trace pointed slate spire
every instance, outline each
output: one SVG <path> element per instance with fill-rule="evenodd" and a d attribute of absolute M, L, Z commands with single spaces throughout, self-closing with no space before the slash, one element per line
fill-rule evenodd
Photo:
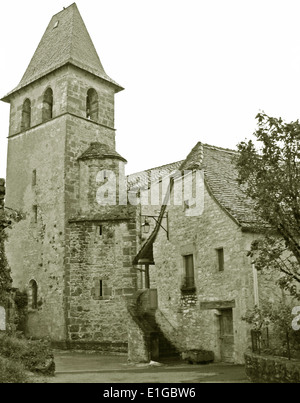
<path fill-rule="evenodd" d="M 93 74 L 111 83 L 116 86 L 116 92 L 124 89 L 106 74 L 83 20 L 75 3 L 73 4 L 53 16 L 22 78 L 18 86 L 3 99 L 4 100 L 11 94 L 47 74 L 68 63 L 72 64 Z"/>

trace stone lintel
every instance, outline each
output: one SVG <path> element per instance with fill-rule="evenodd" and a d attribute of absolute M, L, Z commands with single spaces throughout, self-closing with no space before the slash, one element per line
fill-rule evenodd
<path fill-rule="evenodd" d="M 200 309 L 202 310 L 221 309 L 226 309 L 235 308 L 235 300 L 231 300 L 227 301 L 222 300 L 220 301 L 204 301 L 200 302 Z"/>

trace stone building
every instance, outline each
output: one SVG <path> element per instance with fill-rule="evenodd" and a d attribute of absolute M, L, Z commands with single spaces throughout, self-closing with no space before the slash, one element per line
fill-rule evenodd
<path fill-rule="evenodd" d="M 258 297 L 257 277 L 246 254 L 259 225 L 250 205 L 238 189 L 233 164 L 235 152 L 198 143 L 186 159 L 125 177 L 125 160 L 116 150 L 114 118 L 114 95 L 124 89 L 106 74 L 75 3 L 53 16 L 19 85 L 1 100 L 11 104 L 8 142 L 6 206 L 23 213 L 25 217 L 10 230 L 6 250 L 15 286 L 29 295 L 27 335 L 33 337 L 49 337 L 54 345 L 72 348 L 86 348 L 118 352 L 129 351 L 129 359 L 143 361 L 160 358 L 165 354 L 199 350 L 212 352 L 215 360 L 242 362 L 249 334 L 241 318 L 248 306 L 252 307 Z"/>
<path fill-rule="evenodd" d="M 216 361 L 242 363 L 244 353 L 249 343 L 249 329 L 241 319 L 248 308 L 252 308 L 258 301 L 258 277 L 247 255 L 250 245 L 262 225 L 253 213 L 252 205 L 244 196 L 238 187 L 233 162 L 236 153 L 233 151 L 198 143 L 185 160 L 179 162 L 171 176 L 170 187 L 160 211 L 155 227 L 135 258 L 134 263 L 149 267 L 150 292 L 157 293 L 157 305 L 153 315 L 158 326 L 168 340 L 181 352 L 187 352 L 192 350 L 209 351 Z M 144 357 L 142 341 L 141 348 L 134 353 Z M 189 194 L 183 191 L 184 187 L 193 189 Z M 139 334 L 140 339 L 143 340 L 143 335 Z M 143 311 L 150 311 L 147 307 Z M 147 340 L 143 344 L 147 347 Z"/>
<path fill-rule="evenodd" d="M 90 344 L 99 349 L 127 351 L 127 324 L 126 295 L 131 295 L 136 286 L 137 277 L 132 262 L 137 246 L 136 221 L 136 207 L 128 207 L 120 204 L 122 189 L 125 182 L 124 165 L 126 161 L 115 150 L 114 95 L 124 89 L 106 74 L 75 3 L 53 16 L 18 86 L 1 100 L 10 103 L 10 122 L 8 142 L 6 206 L 24 212 L 26 217 L 11 230 L 6 250 L 14 281 L 14 286 L 27 291 L 29 299 L 27 334 L 33 337 L 49 337 L 57 344 L 71 346 Z M 99 189 L 110 193 L 110 189 L 106 189 L 106 183 L 113 174 L 120 184 L 115 195 L 118 204 L 104 198 L 102 203 L 96 198 Z"/>

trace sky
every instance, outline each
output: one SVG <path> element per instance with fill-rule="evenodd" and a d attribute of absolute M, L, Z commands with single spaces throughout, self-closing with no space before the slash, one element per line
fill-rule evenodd
<path fill-rule="evenodd" d="M 101 0 L 76 0 L 77 5 L 107 74 L 126 89 L 116 95 L 115 112 L 116 142 L 117 151 L 128 160 L 125 173 L 129 174 L 184 159 L 198 141 L 225 148 L 235 149 L 239 142 L 252 138 L 256 125 L 255 115 L 262 110 L 270 116 L 281 117 L 288 122 L 300 118 L 300 0 Z M 2 97 L 18 85 L 52 16 L 71 4 L 73 0 L 11 0 L 0 2 L 0 96 Z M 0 177 L 5 177 L 9 110 L 9 104 L 0 102 Z"/>

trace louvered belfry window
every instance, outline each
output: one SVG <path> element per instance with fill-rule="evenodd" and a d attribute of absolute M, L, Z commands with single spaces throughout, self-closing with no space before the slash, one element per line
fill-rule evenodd
<path fill-rule="evenodd" d="M 31 127 L 31 102 L 28 98 L 23 102 L 22 112 L 21 129 L 22 131 L 27 129 Z"/>
<path fill-rule="evenodd" d="M 43 100 L 42 119 L 44 123 L 45 122 L 52 119 L 53 117 L 53 92 L 51 88 L 49 88 L 45 91 L 44 95 Z"/>
<path fill-rule="evenodd" d="M 89 89 L 87 93 L 86 104 L 86 118 L 96 121 L 98 120 L 98 95 L 96 91 L 92 88 L 90 89 Z"/>

